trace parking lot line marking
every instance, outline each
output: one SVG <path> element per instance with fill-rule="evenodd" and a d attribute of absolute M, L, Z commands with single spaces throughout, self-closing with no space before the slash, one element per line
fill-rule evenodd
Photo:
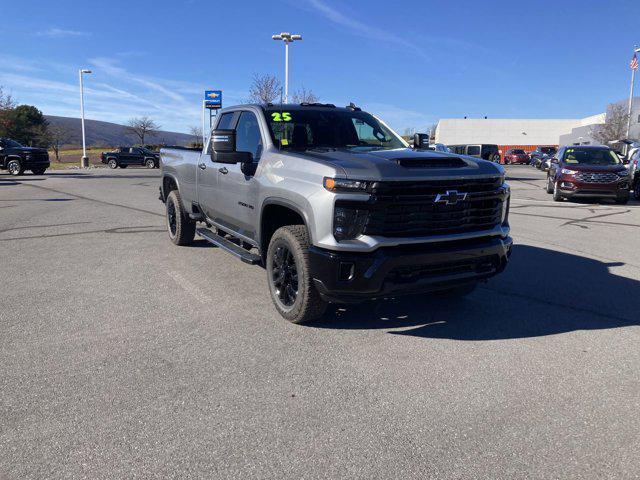
<path fill-rule="evenodd" d="M 199 287 L 194 284 L 187 279 L 180 273 L 176 271 L 169 271 L 169 276 L 171 276 L 180 287 L 197 300 L 203 303 L 211 303 L 211 298 L 199 289 Z"/>

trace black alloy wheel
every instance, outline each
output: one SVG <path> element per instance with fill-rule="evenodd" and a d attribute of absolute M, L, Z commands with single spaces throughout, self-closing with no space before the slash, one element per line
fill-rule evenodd
<path fill-rule="evenodd" d="M 272 263 L 272 274 L 271 279 L 276 296 L 283 306 L 288 308 L 293 306 L 298 295 L 299 286 L 297 266 L 293 255 L 288 245 L 280 244 L 275 250 L 270 260 Z"/>

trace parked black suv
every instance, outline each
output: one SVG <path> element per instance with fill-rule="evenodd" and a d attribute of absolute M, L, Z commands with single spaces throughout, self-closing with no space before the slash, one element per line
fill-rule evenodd
<path fill-rule="evenodd" d="M 150 169 L 159 167 L 159 154 L 143 147 L 120 147 L 114 151 L 101 153 L 101 161 L 113 169 L 118 167 L 125 168 L 130 165 L 138 165 L 145 166 Z"/>
<path fill-rule="evenodd" d="M 501 157 L 498 145 L 494 144 L 464 144 L 462 145 L 447 145 L 451 152 L 460 155 L 466 155 L 479 158 L 497 163 L 501 163 Z"/>
<path fill-rule="evenodd" d="M 46 149 L 26 147 L 15 141 L 7 138 L 0 138 L 0 169 L 8 170 L 10 174 L 15 176 L 23 174 L 25 170 L 31 170 L 34 174 L 39 175 L 43 174 L 50 165 L 48 153 Z"/>

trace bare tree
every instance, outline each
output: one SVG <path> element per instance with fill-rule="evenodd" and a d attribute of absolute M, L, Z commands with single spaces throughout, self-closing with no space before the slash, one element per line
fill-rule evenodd
<path fill-rule="evenodd" d="M 145 145 L 145 137 L 149 136 L 150 137 L 156 135 L 158 131 L 161 127 L 148 117 L 146 116 L 139 118 L 131 118 L 127 124 L 127 130 L 128 132 L 136 135 L 140 141 L 140 144 Z"/>
<path fill-rule="evenodd" d="M 628 116 L 627 110 L 623 105 L 617 104 L 610 105 L 606 114 L 605 124 L 603 124 L 592 127 L 591 132 L 590 132 L 594 139 L 603 144 L 608 144 L 608 142 L 616 140 L 624 139 L 626 135 L 626 131 Z"/>
<path fill-rule="evenodd" d="M 253 82 L 250 88 L 249 95 L 249 102 L 264 104 L 271 103 L 281 95 L 281 83 L 275 76 L 266 74 L 267 75 L 258 75 L 254 75 Z"/>
<path fill-rule="evenodd" d="M 190 144 L 191 148 L 202 148 L 203 146 L 203 132 L 201 127 L 197 126 L 192 126 L 189 130 L 193 138 Z"/>
<path fill-rule="evenodd" d="M 0 111 L 9 110 L 15 108 L 16 104 L 15 102 L 10 94 L 5 94 L 1 85 L 0 88 Z"/>
<path fill-rule="evenodd" d="M 293 103 L 315 103 L 319 102 L 319 97 L 314 94 L 312 90 L 307 90 L 304 86 L 300 89 L 293 93 L 292 97 Z"/>
<path fill-rule="evenodd" d="M 17 106 L 10 94 L 5 94 L 2 87 L 0 85 L 0 136 L 6 136 L 10 126 L 10 117 L 11 111 Z"/>
<path fill-rule="evenodd" d="M 72 130 L 68 127 L 62 124 L 58 124 L 54 125 L 50 125 L 47 130 L 47 139 L 48 143 L 53 150 L 57 161 L 59 162 L 60 147 L 71 140 L 72 136 Z"/>

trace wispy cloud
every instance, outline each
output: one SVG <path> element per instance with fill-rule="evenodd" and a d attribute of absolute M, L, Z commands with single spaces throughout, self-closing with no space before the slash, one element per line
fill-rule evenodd
<path fill-rule="evenodd" d="M 406 48 L 423 57 L 427 57 L 426 52 L 418 45 L 409 41 L 402 37 L 386 30 L 372 26 L 350 17 L 334 8 L 330 6 L 322 0 L 308 0 L 308 5 L 333 23 L 345 28 L 354 34 L 375 40 L 391 43 Z"/>
<path fill-rule="evenodd" d="M 70 37 L 80 37 L 89 36 L 91 33 L 82 31 L 75 30 L 55 28 L 50 28 L 46 30 L 38 33 L 37 35 L 40 36 L 53 38 Z"/>

